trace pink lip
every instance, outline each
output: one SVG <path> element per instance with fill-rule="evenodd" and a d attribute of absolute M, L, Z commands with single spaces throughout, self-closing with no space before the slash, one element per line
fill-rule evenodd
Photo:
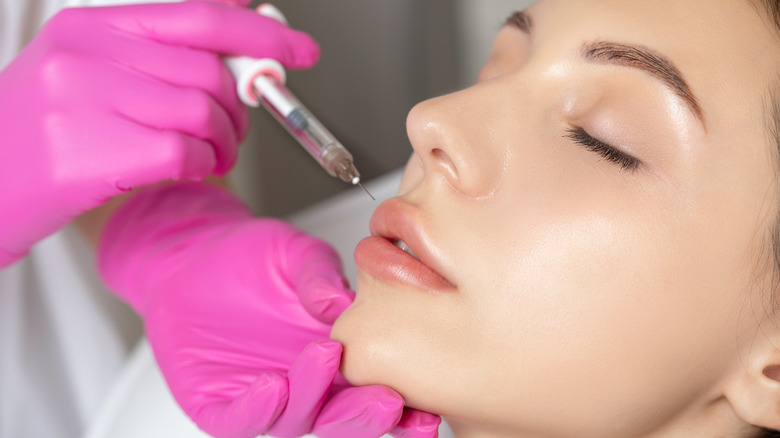
<path fill-rule="evenodd" d="M 355 252 L 355 260 L 358 267 L 378 279 L 386 282 L 407 285 L 430 291 L 452 291 L 455 286 L 436 271 L 436 259 L 432 254 L 422 227 L 414 220 L 416 211 L 412 206 L 393 198 L 382 203 L 373 214 L 370 224 L 371 236 L 364 239 L 357 246 Z M 403 240 L 421 258 L 418 260 L 394 245 L 394 240 Z"/>

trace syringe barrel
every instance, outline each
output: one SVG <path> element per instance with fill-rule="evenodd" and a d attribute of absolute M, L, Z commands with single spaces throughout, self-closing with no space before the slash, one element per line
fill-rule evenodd
<path fill-rule="evenodd" d="M 274 78 L 264 75 L 257 78 L 254 83 L 261 105 L 269 111 L 272 115 L 330 175 L 338 177 L 338 166 L 345 160 L 353 161 L 353 157 L 349 152 L 335 137 L 295 96 L 286 86 Z"/>

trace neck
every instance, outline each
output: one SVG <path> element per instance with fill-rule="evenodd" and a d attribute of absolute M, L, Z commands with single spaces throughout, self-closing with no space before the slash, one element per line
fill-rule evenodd
<path fill-rule="evenodd" d="M 518 431 L 511 431 L 504 428 L 493 427 L 483 424 L 473 423 L 460 421 L 449 418 L 444 419 L 450 427 L 455 438 L 542 438 L 541 436 L 529 434 L 518 435 Z"/>
<path fill-rule="evenodd" d="M 714 437 L 719 436 L 742 437 L 757 437 L 758 432 L 757 428 L 748 425 L 737 417 L 729 403 L 723 397 L 714 402 L 707 403 L 705 407 L 700 406 L 692 412 L 684 412 L 664 425 L 653 430 L 631 435 L 635 438 L 687 438 L 691 436 L 691 431 L 696 431 L 696 437 Z M 561 437 L 557 432 L 552 435 L 546 433 L 533 433 L 529 431 L 511 430 L 476 422 L 470 422 L 452 418 L 444 418 L 452 431 L 455 438 L 540 438 Z M 617 435 L 613 431 L 602 436 L 628 436 L 624 433 Z"/>

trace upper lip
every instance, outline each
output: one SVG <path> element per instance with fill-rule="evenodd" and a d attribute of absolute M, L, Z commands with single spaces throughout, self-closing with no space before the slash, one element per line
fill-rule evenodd
<path fill-rule="evenodd" d="M 387 239 L 392 242 L 400 240 L 407 244 L 412 251 L 418 256 L 420 261 L 452 285 L 455 284 L 442 273 L 443 269 L 440 259 L 436 254 L 437 250 L 422 225 L 419 210 L 414 206 L 402 201 L 398 198 L 391 198 L 381 203 L 372 216 L 370 222 L 370 231 L 372 235 Z"/>

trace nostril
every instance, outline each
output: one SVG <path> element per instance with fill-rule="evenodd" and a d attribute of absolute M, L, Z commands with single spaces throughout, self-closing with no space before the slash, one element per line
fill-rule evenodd
<path fill-rule="evenodd" d="M 763 374 L 767 377 L 771 379 L 776 381 L 780 381 L 780 365 L 769 365 L 771 366 L 767 366 L 763 371 Z"/>
<path fill-rule="evenodd" d="M 458 172 L 457 168 L 452 160 L 447 153 L 440 149 L 435 148 L 431 150 L 431 153 L 434 163 L 441 168 L 442 171 L 446 176 L 454 181 L 458 181 Z"/>

